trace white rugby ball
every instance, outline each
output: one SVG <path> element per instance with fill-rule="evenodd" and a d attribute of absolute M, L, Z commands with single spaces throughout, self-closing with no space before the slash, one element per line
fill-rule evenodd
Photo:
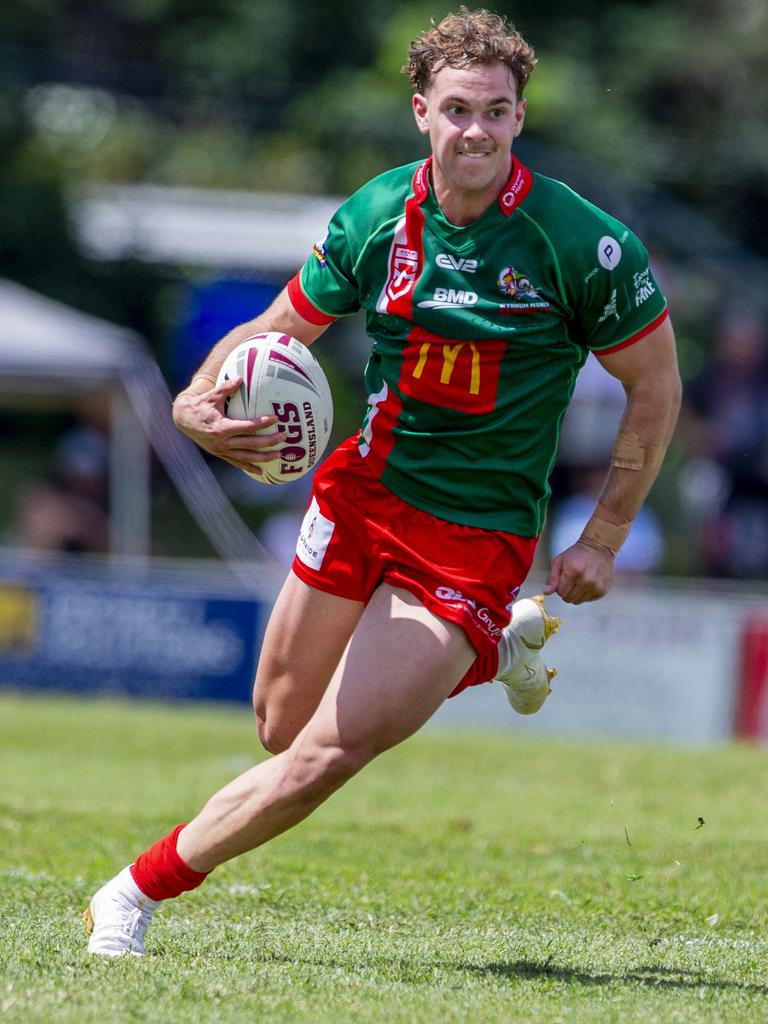
<path fill-rule="evenodd" d="M 271 461 L 256 464 L 255 472 L 247 474 L 262 483 L 281 484 L 299 479 L 315 467 L 327 445 L 331 432 L 333 417 L 332 395 L 323 369 L 307 347 L 293 337 L 276 332 L 254 335 L 236 347 L 226 358 L 219 373 L 217 383 L 240 375 L 243 379 L 241 387 L 229 399 L 224 413 L 231 419 L 251 419 L 264 415 L 276 415 L 279 423 L 266 429 L 271 432 L 279 428 L 286 436 Z"/>

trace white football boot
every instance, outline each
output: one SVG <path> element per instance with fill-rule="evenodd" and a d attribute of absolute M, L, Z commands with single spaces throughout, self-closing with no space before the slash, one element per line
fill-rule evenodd
<path fill-rule="evenodd" d="M 160 903 L 145 896 L 135 883 L 128 866 L 96 892 L 83 916 L 83 921 L 90 936 L 88 947 L 89 953 L 113 957 L 129 954 L 135 956 L 144 956 L 144 936 L 153 914 Z"/>
<path fill-rule="evenodd" d="M 499 670 L 496 678 L 504 687 L 510 704 L 518 714 L 531 715 L 540 709 L 551 691 L 550 682 L 557 674 L 555 668 L 546 668 L 540 652 L 547 640 L 559 629 L 560 620 L 547 612 L 544 607 L 544 597 L 540 595 L 530 599 L 523 599 L 514 603 L 511 622 L 504 630 L 499 645 Z"/>

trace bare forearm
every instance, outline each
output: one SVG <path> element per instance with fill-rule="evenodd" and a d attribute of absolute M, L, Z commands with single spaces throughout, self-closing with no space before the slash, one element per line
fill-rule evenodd
<path fill-rule="evenodd" d="M 594 514 L 585 531 L 585 536 L 606 542 L 608 546 L 617 550 L 648 495 L 661 467 L 676 424 L 680 403 L 679 377 L 675 374 L 664 380 L 656 380 L 652 384 L 640 383 L 628 389 L 628 402 L 617 436 L 612 455 L 612 462 Z M 608 524 L 609 530 L 601 529 L 602 523 Z M 610 530 L 611 526 L 619 528 L 620 533 Z"/>

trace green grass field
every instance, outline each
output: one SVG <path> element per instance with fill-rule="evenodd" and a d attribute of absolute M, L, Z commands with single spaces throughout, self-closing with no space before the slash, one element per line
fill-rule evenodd
<path fill-rule="evenodd" d="M 445 1021 L 605 1024 L 612 1022 L 762 1022 L 768 1021 L 768 815 L 768 755 L 747 747 L 696 751 L 617 744 L 531 740 L 499 734 L 426 732 L 378 760 L 297 830 L 215 872 L 201 889 L 163 907 L 150 931 L 144 960 L 88 958 L 79 916 L 93 890 L 159 835 L 194 812 L 214 789 L 261 756 L 246 709 L 156 706 L 0 695 L 0 1017 L 3 1021 L 90 1022 L 380 1022 L 436 1024 Z"/>

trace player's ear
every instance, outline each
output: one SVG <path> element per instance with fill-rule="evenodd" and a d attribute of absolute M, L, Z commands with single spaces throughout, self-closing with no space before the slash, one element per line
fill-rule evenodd
<path fill-rule="evenodd" d="M 423 134 L 427 134 L 429 131 L 428 106 L 426 97 L 418 93 L 413 96 L 412 102 L 414 115 L 419 131 Z"/>
<path fill-rule="evenodd" d="M 527 106 L 527 100 L 522 98 L 517 101 L 515 112 L 516 123 L 513 137 L 517 138 L 522 132 L 525 119 L 525 115 Z"/>

